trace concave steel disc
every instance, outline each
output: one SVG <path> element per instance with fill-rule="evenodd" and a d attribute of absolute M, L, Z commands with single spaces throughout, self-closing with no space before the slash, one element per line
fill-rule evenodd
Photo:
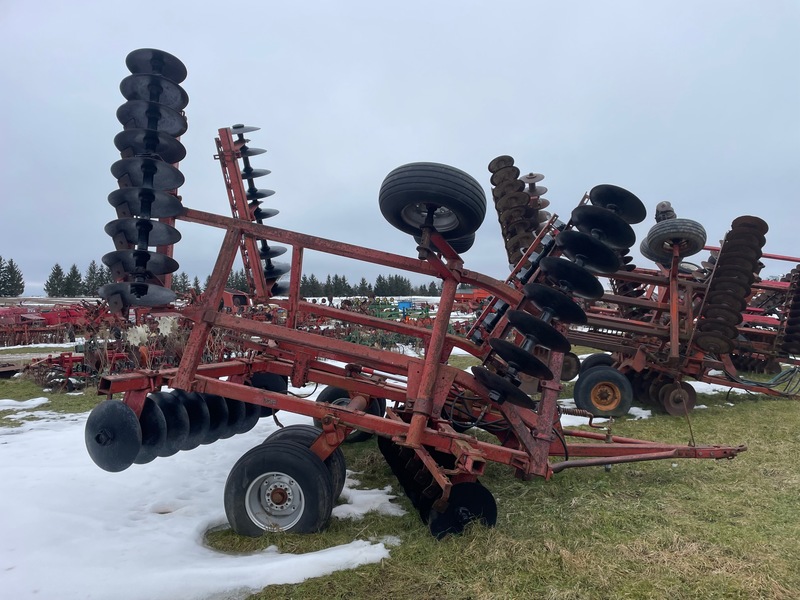
<path fill-rule="evenodd" d="M 506 402 L 524 408 L 532 410 L 536 408 L 536 405 L 528 395 L 508 380 L 494 373 L 483 367 L 477 366 L 472 366 L 471 371 L 479 383 L 491 391 L 495 392 L 500 395 L 499 403 Z"/>
<path fill-rule="evenodd" d="M 187 73 L 186 67 L 178 58 L 166 52 L 160 50 L 148 48 L 131 51 L 127 56 L 125 62 L 128 69 L 133 73 L 149 73 L 158 74 L 166 77 L 176 83 L 180 83 L 185 80 Z"/>
<path fill-rule="evenodd" d="M 541 181 L 546 177 L 540 173 L 529 173 L 521 176 L 520 178 L 525 184 L 532 185 Z"/>
<path fill-rule="evenodd" d="M 272 247 L 264 248 L 260 249 L 259 256 L 262 260 L 266 260 L 275 258 L 284 254 L 287 250 L 287 248 L 283 246 L 270 246 Z"/>
<path fill-rule="evenodd" d="M 550 349 L 556 352 L 565 353 L 570 351 L 571 345 L 565 336 L 551 325 L 541 319 L 521 310 L 508 310 L 506 315 L 510 324 L 522 333 L 527 337 L 534 340 L 537 344 Z"/>
<path fill-rule="evenodd" d="M 249 200 L 253 200 L 262 199 L 274 195 L 275 191 L 267 189 L 261 189 L 251 188 L 246 191 L 246 198 Z"/>
<path fill-rule="evenodd" d="M 500 211 L 504 211 L 512 208 L 529 206 L 530 201 L 530 197 L 523 192 L 513 192 L 500 197 L 495 204 L 496 208 Z"/>
<path fill-rule="evenodd" d="M 159 221 L 148 219 L 125 218 L 112 221 L 107 224 L 104 229 L 109 236 L 113 237 L 120 233 L 122 233 L 129 244 L 138 244 L 139 240 L 140 231 L 144 231 L 145 246 L 153 246 L 170 245 L 178 242 L 181 238 L 181 234 L 176 228 Z"/>
<path fill-rule="evenodd" d="M 128 274 L 132 274 L 136 272 L 137 268 L 142 269 L 144 273 L 148 273 L 154 275 L 161 275 L 174 272 L 178 270 L 179 264 L 172 258 L 164 254 L 143 250 L 130 249 L 114 251 L 106 254 L 102 257 L 102 262 L 113 271 L 120 270 Z"/>
<path fill-rule="evenodd" d="M 489 343 L 492 348 L 510 367 L 536 378 L 547 380 L 553 379 L 553 375 L 548 366 L 528 351 L 524 350 L 512 343 L 501 339 L 494 338 L 489 340 Z"/>
<path fill-rule="evenodd" d="M 722 290 L 710 292 L 706 297 L 704 310 L 712 306 L 717 306 L 724 307 L 736 312 L 740 312 L 744 310 L 747 305 L 746 300 L 741 296 Z"/>
<path fill-rule="evenodd" d="M 718 277 L 714 276 L 711 281 L 710 286 L 710 290 L 715 292 L 720 291 L 724 291 L 744 299 L 748 295 L 750 288 L 749 286 L 742 283 L 737 279 L 726 277 Z"/>
<path fill-rule="evenodd" d="M 725 238 L 725 245 L 733 243 L 737 246 L 741 244 L 759 250 L 765 245 L 766 241 L 765 236 L 754 229 L 744 228 L 738 228 L 728 232 Z M 722 251 L 724 252 L 726 246 L 723 246 Z"/>
<path fill-rule="evenodd" d="M 260 130 L 260 127 L 252 126 L 247 126 L 243 124 L 235 124 L 229 129 L 233 135 L 241 135 L 252 132 Z"/>
<path fill-rule="evenodd" d="M 430 532 L 438 541 L 449 535 L 457 535 L 463 532 L 466 526 L 471 522 L 478 522 L 488 527 L 493 527 L 497 520 L 497 505 L 490 491 L 477 481 L 466 481 L 452 485 L 447 507 L 442 513 L 432 507 L 427 516 L 427 522 Z"/>
<path fill-rule="evenodd" d="M 270 291 L 270 297 L 287 296 L 290 290 L 290 284 L 287 282 L 280 282 L 273 285 Z"/>
<path fill-rule="evenodd" d="M 734 311 L 724 306 L 708 306 L 703 312 L 703 317 L 724 323 L 731 326 L 735 326 L 739 324 L 743 321 L 743 315 L 739 312 Z"/>
<path fill-rule="evenodd" d="M 171 392 L 185 408 L 189 418 L 189 432 L 186 440 L 181 449 L 184 450 L 191 450 L 199 446 L 207 436 L 210 426 L 210 412 L 204 399 L 199 393 L 193 392 L 188 392 L 176 389 Z"/>
<path fill-rule="evenodd" d="M 547 193 L 548 188 L 544 186 L 529 186 L 527 192 L 530 196 L 535 197 L 540 197 Z"/>
<path fill-rule="evenodd" d="M 150 397 L 146 397 L 139 419 L 142 433 L 142 442 L 141 447 L 134 461 L 135 464 L 147 464 L 153 460 L 158 456 L 158 452 L 163 449 L 167 436 L 167 427 L 166 420 L 162 411 Z"/>
<path fill-rule="evenodd" d="M 108 301 L 110 305 L 116 304 L 123 307 L 134 306 L 164 306 L 176 301 L 177 295 L 173 291 L 162 286 L 153 284 L 129 282 L 121 282 L 102 286 L 98 291 L 99 296 Z"/>
<path fill-rule="evenodd" d="M 698 321 L 697 326 L 698 331 L 705 333 L 711 332 L 720 334 L 728 339 L 732 340 L 736 338 L 737 332 L 736 327 L 730 325 L 723 321 L 710 319 L 706 317 L 704 317 Z"/>
<path fill-rule="evenodd" d="M 264 209 L 259 207 L 254 212 L 253 217 L 258 221 L 262 221 L 276 216 L 279 212 L 277 209 L 271 208 Z"/>
<path fill-rule="evenodd" d="M 746 215 L 735 218 L 732 223 L 732 228 L 744 227 L 748 228 L 752 228 L 762 235 L 766 235 L 769 229 L 768 224 L 759 217 Z"/>
<path fill-rule="evenodd" d="M 117 118 L 125 129 L 135 128 L 154 129 L 176 137 L 183 135 L 188 130 L 188 124 L 186 118 L 176 111 L 166 105 L 140 100 L 130 100 L 120 106 L 116 113 Z"/>
<path fill-rule="evenodd" d="M 186 211 L 180 200 L 173 194 L 151 188 L 137 187 L 126 187 L 113 191 L 108 197 L 109 204 L 124 212 L 128 212 L 133 216 L 149 218 L 159 218 L 176 217 Z"/>
<path fill-rule="evenodd" d="M 141 447 L 142 434 L 140 425 L 135 413 L 130 407 L 118 400 L 105 400 L 93 408 L 86 422 L 84 435 L 86 447 L 90 456 L 97 466 L 108 472 L 119 472 L 132 465 Z"/>
<path fill-rule="evenodd" d="M 137 128 L 123 130 L 114 137 L 114 146 L 123 153 L 129 150 L 134 154 L 157 154 L 165 163 L 178 163 L 186 157 L 186 149 L 176 138 L 157 130 Z"/>
<path fill-rule="evenodd" d="M 206 437 L 202 439 L 201 444 L 205 445 L 210 444 L 226 436 L 228 419 L 228 404 L 222 396 L 207 394 L 201 394 L 205 402 L 209 412 L 209 429 Z"/>
<path fill-rule="evenodd" d="M 260 155 L 266 153 L 268 150 L 264 149 L 244 146 L 240 149 L 240 153 L 242 157 L 250 157 Z"/>
<path fill-rule="evenodd" d="M 161 448 L 157 451 L 158 456 L 163 457 L 172 456 L 182 449 L 188 437 L 190 428 L 188 413 L 185 408 L 176 397 L 167 392 L 154 392 L 149 395 L 159 407 L 164 415 L 167 426 L 167 437 L 165 442 Z"/>
<path fill-rule="evenodd" d="M 525 184 L 518 180 L 506 180 L 492 190 L 492 195 L 495 200 L 512 193 L 523 192 Z"/>
<path fill-rule="evenodd" d="M 242 170 L 241 175 L 243 180 L 249 180 L 268 175 L 272 172 L 266 169 L 257 169 L 251 168 L 249 169 Z"/>
<path fill-rule="evenodd" d="M 287 263 L 273 263 L 264 268 L 264 275 L 266 280 L 272 280 L 277 279 L 291 270 L 291 266 Z"/>
<path fill-rule="evenodd" d="M 635 224 L 639 223 L 645 219 L 647 212 L 645 206 L 637 196 L 625 189 L 615 185 L 607 184 L 602 184 L 592 188 L 589 193 L 589 198 L 592 204 L 608 209 L 615 213 L 629 224 Z"/>
<path fill-rule="evenodd" d="M 714 354 L 727 354 L 733 349 L 733 345 L 732 341 L 717 333 L 710 332 L 706 333 L 701 333 L 697 334 L 694 341 L 696 345 L 705 351 Z"/>
<path fill-rule="evenodd" d="M 179 170 L 166 162 L 144 157 L 134 157 L 119 160 L 112 164 L 111 173 L 118 181 L 127 175 L 131 187 L 147 187 L 163 191 L 175 189 L 183 185 L 185 178 Z"/>
<path fill-rule="evenodd" d="M 495 186 L 496 186 L 506 181 L 518 179 L 520 172 L 518 168 L 514 166 L 507 166 L 493 173 L 490 179 L 490 183 Z"/>
<path fill-rule="evenodd" d="M 572 223 L 579 231 L 596 237 L 601 241 L 617 249 L 628 249 L 636 242 L 635 233 L 630 225 L 617 214 L 602 207 L 591 205 L 582 205 L 573 210 L 571 216 Z"/>
<path fill-rule="evenodd" d="M 555 238 L 556 244 L 565 256 L 591 270 L 605 274 L 616 273 L 621 267 L 619 256 L 613 249 L 598 239 L 579 231 L 569 230 L 559 233 Z"/>
<path fill-rule="evenodd" d="M 576 324 L 585 324 L 587 321 L 587 316 L 581 307 L 571 298 L 562 292 L 544 284 L 534 283 L 529 283 L 522 288 L 526 297 L 541 311 L 565 323 Z"/>
<path fill-rule="evenodd" d="M 176 111 L 182 111 L 188 104 L 189 100 L 188 95 L 182 87 L 171 80 L 160 75 L 137 73 L 124 78 L 120 84 L 120 91 L 127 100 L 140 100 L 157 103 L 167 106 Z"/>
<path fill-rule="evenodd" d="M 726 265 L 721 262 L 714 272 L 714 278 L 735 281 L 747 286 L 751 286 L 755 280 L 755 274 L 750 270 L 744 270 L 738 267 Z"/>
<path fill-rule="evenodd" d="M 547 277 L 557 284 L 561 288 L 567 290 L 574 295 L 586 299 L 597 299 L 602 297 L 604 291 L 601 283 L 588 269 L 564 259 L 552 257 L 545 257 L 540 260 L 540 267 Z"/>
<path fill-rule="evenodd" d="M 514 159 L 510 156 L 506 155 L 502 155 L 497 157 L 490 162 L 488 166 L 488 170 L 492 173 L 494 173 L 505 167 L 514 166 Z"/>
<path fill-rule="evenodd" d="M 754 272 L 757 261 L 752 259 L 750 253 L 741 253 L 734 251 L 723 253 L 721 261 L 717 263 L 717 268 L 737 268 L 746 272 L 750 273 Z"/>

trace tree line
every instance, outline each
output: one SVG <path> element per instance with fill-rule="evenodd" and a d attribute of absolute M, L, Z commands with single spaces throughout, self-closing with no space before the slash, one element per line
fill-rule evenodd
<path fill-rule="evenodd" d="M 435 281 L 425 284 L 414 285 L 408 278 L 401 275 L 378 275 L 373 283 L 362 277 L 356 285 L 351 284 L 343 274 L 327 275 L 323 281 L 313 274 L 309 275 L 303 274 L 300 284 L 300 295 L 307 297 L 389 296 L 439 296 L 441 292 L 441 285 Z M 95 297 L 99 288 L 108 283 L 113 283 L 113 278 L 109 269 L 93 260 L 83 274 L 74 263 L 66 272 L 58 263 L 53 268 L 43 288 L 48 297 Z M 188 293 L 193 290 L 197 293 L 201 293 L 208 287 L 210 275 L 206 277 L 202 285 L 197 275 L 192 278 L 185 272 L 178 272 L 173 276 L 172 289 L 178 293 Z M 18 279 L 20 283 L 14 287 L 4 287 L 5 271 L 19 272 L 13 262 L 4 263 L 0 256 L 0 295 L 19 296 L 25 291 L 20 272 Z M 239 269 L 231 272 L 226 284 L 228 288 L 239 290 L 247 293 L 250 291 L 244 269 Z M 3 264 L 13 265 L 13 269 L 3 266 Z M 10 288 L 11 293 L 1 293 Z M 12 280 L 17 281 L 16 275 Z"/>
<path fill-rule="evenodd" d="M 25 286 L 23 276 L 19 268 L 13 259 L 5 260 L 0 255 L 0 297 L 13 297 L 23 295 Z"/>

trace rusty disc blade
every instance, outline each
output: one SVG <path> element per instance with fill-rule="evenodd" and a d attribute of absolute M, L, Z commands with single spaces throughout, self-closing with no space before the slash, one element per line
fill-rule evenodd
<path fill-rule="evenodd" d="M 488 170 L 492 173 L 499 171 L 500 169 L 514 165 L 514 161 L 513 157 L 506 155 L 502 155 L 495 158 L 490 162 L 488 166 Z"/>
<path fill-rule="evenodd" d="M 518 179 L 520 172 L 518 168 L 514 166 L 507 166 L 495 171 L 490 178 L 490 183 L 495 186 L 499 185 L 507 181 L 513 181 Z"/>

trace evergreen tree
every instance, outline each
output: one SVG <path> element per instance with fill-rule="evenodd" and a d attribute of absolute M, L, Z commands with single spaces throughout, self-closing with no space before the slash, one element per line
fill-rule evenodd
<path fill-rule="evenodd" d="M 441 295 L 441 288 L 437 285 L 435 281 L 431 281 L 428 287 L 427 295 L 430 296 L 436 297 Z"/>
<path fill-rule="evenodd" d="M 172 288 L 176 293 L 187 293 L 190 287 L 190 281 L 188 276 L 185 272 L 181 271 L 177 275 L 173 277 Z"/>
<path fill-rule="evenodd" d="M 427 291 L 428 289 L 426 285 L 424 284 L 420 284 L 418 288 L 416 289 L 415 294 L 418 295 L 423 296 L 427 295 Z"/>
<path fill-rule="evenodd" d="M 323 295 L 323 287 L 321 283 L 313 273 L 309 278 L 308 282 L 309 288 L 307 295 L 311 297 L 318 297 Z"/>
<path fill-rule="evenodd" d="M 84 285 L 82 276 L 76 264 L 72 264 L 69 270 L 64 278 L 62 296 L 67 297 L 77 297 L 83 295 Z"/>
<path fill-rule="evenodd" d="M 309 277 L 304 273 L 301 277 L 300 288 L 300 296 L 310 296 L 309 291 Z"/>
<path fill-rule="evenodd" d="M 334 295 L 333 292 L 333 284 L 332 277 L 328 273 L 326 281 L 323 287 L 323 295 L 326 297 Z"/>
<path fill-rule="evenodd" d="M 386 296 L 391 294 L 388 283 L 386 278 L 381 275 L 378 275 L 375 281 L 374 288 L 374 292 L 376 296 Z"/>
<path fill-rule="evenodd" d="M 4 279 L 7 295 L 13 297 L 20 296 L 24 293 L 25 283 L 21 272 L 13 259 L 9 259 L 5 267 Z"/>
<path fill-rule="evenodd" d="M 9 290 L 8 273 L 7 266 L 2 256 L 0 256 L 0 296 L 10 296 Z"/>
<path fill-rule="evenodd" d="M 205 280 L 205 282 L 203 286 L 203 290 L 207 290 L 210 284 L 211 278 L 211 277 L 212 276 L 208 275 Z"/>
<path fill-rule="evenodd" d="M 104 280 L 104 274 L 102 270 L 98 265 L 95 260 L 92 260 L 89 265 L 84 276 L 83 281 L 84 285 L 83 294 L 87 296 L 97 296 L 99 288 L 106 283 Z"/>
<path fill-rule="evenodd" d="M 52 269 L 50 274 L 44 285 L 44 290 L 47 294 L 48 297 L 63 297 L 64 283 L 65 276 L 62 267 L 57 263 Z"/>
<path fill-rule="evenodd" d="M 202 293 L 202 288 L 201 288 L 199 279 L 196 275 L 193 280 L 192 287 L 198 294 Z"/>
<path fill-rule="evenodd" d="M 373 291 L 372 286 L 363 276 L 354 290 L 355 294 L 367 296 L 371 295 Z"/>

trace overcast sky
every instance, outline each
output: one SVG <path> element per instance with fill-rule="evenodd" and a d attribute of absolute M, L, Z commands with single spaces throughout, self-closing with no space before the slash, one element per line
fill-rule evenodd
<path fill-rule="evenodd" d="M 219 128 L 241 123 L 262 127 L 248 138 L 269 152 L 252 160 L 253 166 L 273 170 L 257 184 L 277 191 L 266 203 L 282 212 L 267 224 L 415 257 L 415 242 L 385 222 L 378 209 L 378 191 L 385 174 L 401 164 L 418 161 L 444 162 L 468 172 L 484 186 L 490 205 L 473 249 L 465 254 L 465 267 L 503 279 L 509 271 L 491 196 L 487 163 L 498 154 L 511 154 L 523 172 L 543 172 L 552 210 L 566 218 L 587 190 L 600 183 L 614 183 L 638 195 L 649 209 L 646 221 L 634 227 L 640 241 L 652 224 L 655 204 L 669 199 L 680 217 L 698 220 L 707 229 L 709 244 L 717 244 L 735 217 L 747 214 L 763 217 L 770 225 L 765 252 L 798 256 L 798 175 L 800 140 L 800 3 L 795 0 L 602 2 L 478 1 L 380 1 L 240 2 L 230 3 L 7 0 L 0 2 L 0 60 L 3 209 L 0 219 L 0 256 L 16 260 L 26 281 L 26 295 L 40 294 L 53 265 L 86 267 L 115 248 L 102 227 L 117 216 L 106 197 L 118 187 L 109 167 L 119 156 L 112 139 L 122 128 L 114 113 L 124 101 L 118 83 L 129 74 L 124 59 L 135 48 L 159 48 L 176 56 L 187 66 L 188 132 L 181 138 L 189 153 L 180 166 L 187 180 L 180 191 L 187 206 L 228 215 L 229 207 L 213 143 Z M 181 270 L 202 280 L 211 271 L 222 237 L 219 230 L 179 223 L 184 238 L 174 248 Z M 353 284 L 363 275 L 371 282 L 383 268 L 307 252 L 305 273 L 346 275 Z M 794 264 L 767 263 L 766 275 L 786 272 Z M 648 266 L 634 249 L 635 262 Z"/>

